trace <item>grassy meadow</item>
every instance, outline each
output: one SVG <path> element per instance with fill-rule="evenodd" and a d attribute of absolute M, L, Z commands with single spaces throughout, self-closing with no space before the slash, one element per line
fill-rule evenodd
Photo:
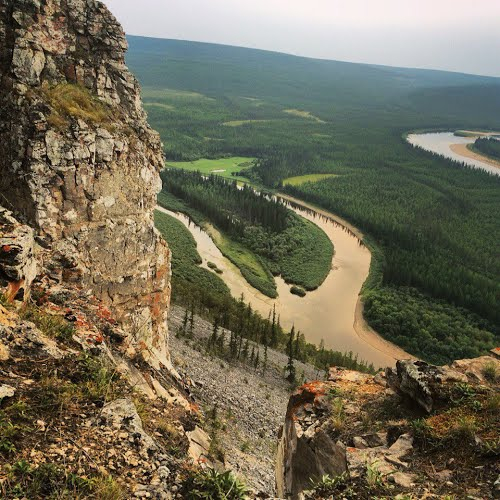
<path fill-rule="evenodd" d="M 209 159 L 202 158 L 198 160 L 187 162 L 181 162 L 167 161 L 166 164 L 167 167 L 179 168 L 191 171 L 198 171 L 206 175 L 215 174 L 233 180 L 247 181 L 247 178 L 236 175 L 240 172 L 250 168 L 253 166 L 254 158 L 240 157 L 227 157 L 229 158 Z"/>
<path fill-rule="evenodd" d="M 287 178 L 282 181 L 283 185 L 284 186 L 288 185 L 295 186 L 301 185 L 309 182 L 313 183 L 318 182 L 325 179 L 331 178 L 337 176 L 334 174 L 310 174 L 306 175 L 291 177 Z"/>

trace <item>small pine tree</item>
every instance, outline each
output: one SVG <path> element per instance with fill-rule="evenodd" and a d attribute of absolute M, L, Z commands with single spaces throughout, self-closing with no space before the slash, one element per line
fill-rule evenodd
<path fill-rule="evenodd" d="M 296 360 L 300 360 L 300 338 L 301 334 L 298 330 L 295 341 L 294 356 Z"/>
<path fill-rule="evenodd" d="M 209 337 L 208 344 L 208 350 L 211 351 L 216 351 L 218 337 L 219 323 L 219 318 L 220 317 L 216 316 L 213 323 L 213 327 L 211 336 Z"/>
<path fill-rule="evenodd" d="M 272 347 L 276 347 L 278 342 L 278 326 L 276 320 L 276 308 L 274 304 L 273 306 L 272 320 L 271 329 L 271 333 L 270 344 Z"/>
<path fill-rule="evenodd" d="M 260 351 L 258 350 L 256 355 L 255 357 L 254 366 L 255 370 L 257 370 L 259 366 L 260 361 L 259 359 L 260 355 Z"/>
<path fill-rule="evenodd" d="M 294 352 L 294 347 L 295 329 L 293 325 L 290 332 L 289 337 L 287 348 L 288 352 L 288 361 L 287 365 L 285 369 L 287 373 L 287 379 L 290 383 L 294 383 L 296 379 L 296 372 L 294 364 L 293 356 Z"/>
<path fill-rule="evenodd" d="M 191 307 L 189 323 L 190 323 L 189 330 L 189 338 L 193 338 L 194 334 L 194 302 Z"/>
<path fill-rule="evenodd" d="M 222 355 L 224 354 L 225 346 L 225 336 L 224 331 L 221 331 L 221 333 L 217 340 L 217 351 Z"/>
<path fill-rule="evenodd" d="M 265 345 L 264 346 L 264 357 L 262 371 L 263 375 L 265 375 L 267 371 L 268 357 L 268 348 L 267 344 Z"/>
<path fill-rule="evenodd" d="M 177 335 L 178 337 L 186 335 L 187 331 L 187 326 L 189 318 L 189 313 L 187 307 L 185 310 L 182 326 Z"/>
<path fill-rule="evenodd" d="M 255 346 L 253 346 L 252 349 L 250 357 L 250 363 L 252 364 L 254 363 L 255 355 Z"/>
<path fill-rule="evenodd" d="M 246 360 L 248 359 L 249 351 L 249 341 L 247 338 L 246 341 L 243 347 L 242 352 L 242 357 L 245 361 Z"/>

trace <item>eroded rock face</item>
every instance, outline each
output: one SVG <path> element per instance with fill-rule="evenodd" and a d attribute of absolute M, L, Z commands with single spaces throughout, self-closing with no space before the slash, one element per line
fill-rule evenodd
<path fill-rule="evenodd" d="M 20 223 L 15 219 L 10 211 L 0 207 L 0 292 L 4 294 L 7 300 L 11 303 L 22 291 L 22 299 L 27 299 L 29 295 L 30 286 L 37 273 L 37 264 L 34 255 L 34 249 L 35 245 L 34 236 L 34 231 L 29 227 Z"/>
<path fill-rule="evenodd" d="M 325 475 L 335 477 L 347 471 L 346 447 L 343 443 L 337 440 L 325 423 L 325 417 L 328 412 L 328 404 L 325 399 L 327 386 L 320 381 L 302 386 L 291 398 L 288 407 L 285 423 L 282 429 L 277 454 L 277 493 L 280 498 L 289 498 L 296 499 L 300 498 L 303 491 L 309 489 L 312 479 L 318 479 Z"/>
<path fill-rule="evenodd" d="M 80 286 L 103 302 L 117 321 L 128 330 L 131 343 L 162 358 L 166 352 L 166 318 L 169 301 L 170 259 L 168 248 L 154 228 L 153 211 L 161 184 L 158 173 L 163 161 L 159 136 L 147 125 L 137 82 L 124 65 L 124 54 L 127 46 L 123 30 L 104 5 L 96 0 L 4 0 L 0 6 L 0 187 L 2 204 L 35 229 L 38 244 L 49 251 L 43 252 L 43 265 L 50 270 L 51 278 Z"/>

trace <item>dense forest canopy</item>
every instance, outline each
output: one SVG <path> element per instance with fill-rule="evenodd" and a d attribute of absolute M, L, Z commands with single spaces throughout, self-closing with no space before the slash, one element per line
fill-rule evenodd
<path fill-rule="evenodd" d="M 500 130 L 500 79 L 433 71 L 405 69 L 314 60 L 261 51 L 196 43 L 131 37 L 128 62 L 141 81 L 150 121 L 162 134 L 167 158 L 176 160 L 238 155 L 259 158 L 258 163 L 249 175 L 254 182 L 279 189 L 286 178 L 312 173 L 336 175 L 318 182 L 284 186 L 288 192 L 343 216 L 364 231 L 373 249 L 372 275 L 364 289 L 368 320 L 383 335 L 423 358 L 438 362 L 481 353 L 500 342 L 500 257 L 497 250 L 500 239 L 500 177 L 474 170 L 409 146 L 402 136 L 410 130 Z M 402 321 L 396 310 L 423 321 Z M 439 327 L 439 333 L 432 325 L 441 325 L 453 324 L 453 330 Z"/>
<path fill-rule="evenodd" d="M 500 160 L 500 140 L 493 138 L 478 138 L 474 143 L 474 149 L 483 154 L 496 160 Z"/>

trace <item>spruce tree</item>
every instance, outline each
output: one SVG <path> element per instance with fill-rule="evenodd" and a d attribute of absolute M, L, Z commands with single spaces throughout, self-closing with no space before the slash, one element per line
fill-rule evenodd
<path fill-rule="evenodd" d="M 274 304 L 273 306 L 272 320 L 271 329 L 271 333 L 270 344 L 273 348 L 277 346 L 278 334 L 276 319 L 276 308 Z"/>
<path fill-rule="evenodd" d="M 189 337 L 192 338 L 193 338 L 194 334 L 194 303 L 192 303 L 191 308 L 190 316 L 189 323 L 190 321 L 189 333 Z"/>
<path fill-rule="evenodd" d="M 296 336 L 294 352 L 294 356 L 296 360 L 300 360 L 300 338 L 301 334 L 300 331 L 298 331 Z"/>
<path fill-rule="evenodd" d="M 287 365 L 285 369 L 288 374 L 286 378 L 290 383 L 294 383 L 296 379 L 296 372 L 293 359 L 294 349 L 294 345 L 295 329 L 293 325 L 289 335 L 289 338 L 287 346 L 288 354 L 288 361 Z"/>
<path fill-rule="evenodd" d="M 247 338 L 246 341 L 242 350 L 242 357 L 244 360 L 248 359 L 249 351 L 249 341 Z"/>
<path fill-rule="evenodd" d="M 178 332 L 178 337 L 181 336 L 183 336 L 187 334 L 187 326 L 189 318 L 189 313 L 187 307 L 185 310 L 182 326 L 180 330 Z"/>
<path fill-rule="evenodd" d="M 212 334 L 209 338 L 208 345 L 208 350 L 211 351 L 216 351 L 217 349 L 218 332 L 219 328 L 219 317 L 215 316 L 213 324 Z"/>

